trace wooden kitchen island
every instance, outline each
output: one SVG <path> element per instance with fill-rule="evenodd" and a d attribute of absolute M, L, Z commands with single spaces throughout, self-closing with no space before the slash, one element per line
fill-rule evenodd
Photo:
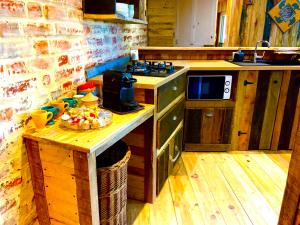
<path fill-rule="evenodd" d="M 148 128 L 142 133 L 145 140 L 144 150 L 145 162 L 145 171 L 147 166 L 151 168 L 155 167 L 152 160 L 153 120 L 154 105 L 144 104 L 145 108 L 137 112 L 121 115 L 113 114 L 113 123 L 107 127 L 94 130 L 82 131 L 78 131 L 67 129 L 60 127 L 58 122 L 54 125 L 32 133 L 26 133 L 23 135 L 28 155 L 33 183 L 34 194 L 39 223 L 44 225 L 51 224 L 81 224 L 85 225 L 92 224 L 96 225 L 100 224 L 98 197 L 96 158 L 109 147 L 135 129 L 139 129 Z M 149 168 L 145 181 L 148 185 L 152 183 L 155 176 L 151 173 Z M 150 195 L 146 191 L 142 193 Z"/>

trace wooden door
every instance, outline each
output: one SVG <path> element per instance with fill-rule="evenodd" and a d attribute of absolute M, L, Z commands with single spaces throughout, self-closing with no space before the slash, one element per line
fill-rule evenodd
<path fill-rule="evenodd" d="M 283 71 L 260 71 L 258 78 L 256 95 L 254 107 L 249 144 L 249 150 L 259 150 L 257 149 L 269 150 L 271 147 L 271 142 L 273 130 L 275 122 L 280 91 L 283 74 Z"/>
<path fill-rule="evenodd" d="M 204 150 L 203 147 L 207 148 L 207 150 L 227 150 L 220 144 L 230 144 L 231 130 L 232 118 L 233 112 L 233 108 L 202 108 L 198 109 L 186 109 L 185 128 L 185 150 Z M 221 145 L 219 147 L 216 145 Z"/>
<path fill-rule="evenodd" d="M 238 81 L 237 91 L 236 98 L 236 103 L 234 117 L 234 121 L 232 139 L 232 150 L 248 150 L 250 135 L 251 126 L 255 100 L 256 94 L 258 75 L 258 71 L 240 71 Z"/>
<path fill-rule="evenodd" d="M 280 122 L 277 116 L 277 108 L 281 108 L 278 105 L 280 98 L 280 94 L 282 90 L 282 80 L 284 73 L 283 71 L 241 71 L 239 75 L 234 122 L 232 141 L 232 150 L 260 150 L 258 149 L 267 150 L 271 149 L 273 135 L 273 131 L 276 130 Z"/>
<path fill-rule="evenodd" d="M 289 169 L 286 187 L 282 204 L 278 225 L 299 225 L 300 223 L 300 167 L 300 134 L 299 123 L 298 125 L 298 129 L 296 133 L 295 143 L 292 154 Z"/>

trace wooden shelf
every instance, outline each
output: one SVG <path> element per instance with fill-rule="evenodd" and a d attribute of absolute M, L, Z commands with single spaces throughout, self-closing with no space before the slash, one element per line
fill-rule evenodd
<path fill-rule="evenodd" d="M 88 19 L 99 20 L 111 22 L 118 23 L 135 24 L 148 24 L 147 21 L 142 20 L 133 18 L 126 18 L 120 15 L 116 14 L 86 14 L 85 12 L 84 17 L 84 19 Z"/>

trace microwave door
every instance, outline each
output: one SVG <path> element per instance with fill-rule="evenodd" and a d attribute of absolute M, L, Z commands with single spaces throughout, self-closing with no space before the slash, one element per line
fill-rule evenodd
<path fill-rule="evenodd" d="M 202 94 L 201 99 L 212 99 L 210 100 L 219 99 L 223 99 L 224 87 L 225 78 L 220 76 L 212 76 L 210 77 L 203 77 L 202 88 Z"/>
<path fill-rule="evenodd" d="M 188 99 L 191 100 L 199 100 L 210 99 L 210 100 L 227 98 L 228 94 L 225 97 L 224 92 L 224 84 L 227 76 L 199 76 L 195 75 L 197 76 L 189 76 L 188 81 Z M 229 92 L 229 96 L 230 98 L 230 94 Z"/>
<path fill-rule="evenodd" d="M 188 99 L 193 100 L 200 99 L 202 94 L 202 77 L 197 76 L 190 76 L 188 80 Z"/>

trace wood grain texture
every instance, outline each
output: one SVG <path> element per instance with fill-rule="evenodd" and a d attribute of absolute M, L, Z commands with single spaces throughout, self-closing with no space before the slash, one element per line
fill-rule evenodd
<path fill-rule="evenodd" d="M 89 170 L 88 163 L 87 154 L 82 152 L 74 151 L 73 154 L 74 168 L 75 176 L 74 174 L 76 185 L 76 191 L 78 210 L 79 216 L 79 220 L 80 224 L 92 225 L 91 202 L 90 194 L 89 177 Z"/>
<path fill-rule="evenodd" d="M 291 133 L 289 145 L 289 149 L 293 149 L 293 146 L 295 142 L 295 139 L 298 128 L 300 116 L 300 92 L 298 92 L 296 108 L 293 120 L 293 123 Z"/>
<path fill-rule="evenodd" d="M 90 198 L 91 208 L 92 220 L 92 224 L 95 225 L 100 224 L 99 206 L 98 193 L 97 175 L 96 160 L 96 156 L 95 152 L 88 154 L 88 167 L 89 175 L 88 173 L 89 179 L 89 184 Z"/>
<path fill-rule="evenodd" d="M 298 128 L 295 143 L 291 158 L 286 186 L 283 200 L 278 224 L 281 225 L 288 225 L 297 224 L 295 223 L 298 218 L 297 214 L 299 210 L 300 190 L 300 175 L 299 171 L 300 161 L 300 133 Z"/>
<path fill-rule="evenodd" d="M 184 61 L 190 60 L 194 61 L 197 60 L 197 63 L 202 63 L 201 67 L 197 64 L 198 70 L 209 70 L 207 67 L 210 67 L 210 71 L 211 70 L 214 70 L 212 64 L 215 62 L 216 70 L 219 70 L 220 65 L 216 64 L 216 61 L 221 60 L 232 60 L 232 52 L 237 51 L 239 47 L 216 47 L 212 48 L 206 47 L 199 48 L 195 47 L 144 47 L 139 49 L 140 60 L 165 60 L 172 61 L 176 60 L 181 61 L 181 66 Z M 292 51 L 297 55 L 300 49 L 296 47 L 286 48 L 266 48 L 258 47 L 259 55 L 265 50 L 264 60 L 287 60 L 291 59 L 291 54 L 277 54 L 285 50 L 288 53 Z M 235 66 L 235 68 L 231 62 L 231 66 L 230 70 L 278 70 L 278 66 Z M 245 54 L 244 60 L 253 60 L 253 51 L 256 49 L 253 47 L 241 47 L 241 48 Z M 279 68 L 282 70 L 297 70 L 297 66 L 284 66 Z M 205 66 L 204 60 L 209 64 Z M 228 69 L 229 62 L 227 62 L 227 69 Z M 222 70 L 226 70 L 223 66 Z M 209 62 L 208 60 L 214 60 Z"/>
<path fill-rule="evenodd" d="M 179 169 L 175 173 L 173 172 L 169 179 L 168 179 L 174 207 L 177 220 L 177 222 L 181 224 L 185 224 L 196 225 L 200 223 L 203 223 L 204 219 L 202 217 L 197 199 L 195 197 L 195 193 L 187 175 L 186 168 L 182 165 L 178 165 Z M 183 164 L 182 159 L 179 159 L 177 163 L 179 164 Z"/>
<path fill-rule="evenodd" d="M 291 77 L 288 90 L 287 96 L 282 123 L 279 140 L 278 149 L 289 149 L 290 145 L 290 138 L 292 133 L 293 127 L 293 122 L 295 118 L 295 114 L 297 106 L 297 101 L 299 91 L 300 79 L 300 75 L 297 71 L 293 71 Z"/>
<path fill-rule="evenodd" d="M 79 224 L 79 212 L 78 212 L 76 183 L 74 175 L 75 174 L 74 167 L 73 155 L 73 151 L 65 148 L 61 146 L 41 143 L 39 143 L 40 148 L 39 150 L 44 174 L 45 188 L 46 198 L 47 196 L 48 210 L 51 224 L 58 222 L 65 224 Z"/>
<path fill-rule="evenodd" d="M 266 104 L 264 115 L 265 115 L 263 121 L 259 146 L 259 149 L 270 149 L 271 147 L 271 142 L 274 125 L 275 121 L 276 113 L 278 113 L 274 109 L 278 108 L 277 107 L 279 97 L 281 84 L 283 75 L 283 72 L 279 71 L 273 71 L 270 78 Z"/>
<path fill-rule="evenodd" d="M 145 108 L 137 112 L 121 115 L 117 114 L 113 114 L 113 123 L 106 127 L 94 130 L 80 131 L 63 128 L 59 126 L 59 122 L 54 125 L 45 128 L 39 131 L 32 133 L 25 133 L 23 136 L 41 142 L 49 142 L 58 144 L 78 151 L 82 151 L 88 153 L 96 151 L 98 156 L 106 149 L 112 145 L 117 140 L 123 137 L 153 115 L 154 105 L 144 104 Z"/>
<path fill-rule="evenodd" d="M 255 98 L 256 94 L 258 77 L 258 71 L 241 71 L 239 74 L 237 89 L 236 100 L 236 104 L 235 109 L 234 116 L 232 140 L 232 149 L 239 150 L 248 150 L 249 141 L 250 137 L 251 126 L 254 109 Z M 246 81 L 253 83 L 245 86 L 244 83 Z M 238 135 L 239 131 L 245 133 L 239 136 Z"/>
<path fill-rule="evenodd" d="M 233 157 L 240 165 L 250 178 L 255 184 L 259 190 L 265 197 L 269 204 L 277 215 L 278 215 L 280 211 L 280 207 L 282 199 L 283 194 L 283 190 L 279 188 L 276 184 L 278 181 L 274 179 L 273 178 L 273 177 L 266 174 L 261 166 L 251 159 L 249 154 L 235 154 Z M 263 176 L 261 175 L 264 174 Z"/>
<path fill-rule="evenodd" d="M 274 126 L 272 139 L 271 146 L 271 150 L 277 150 L 278 148 L 279 141 L 281 128 L 282 126 L 282 121 L 283 119 L 285 106 L 287 97 L 289 84 L 291 76 L 291 71 L 285 71 L 283 74 L 282 82 L 281 87 L 276 114 L 275 122 Z"/>
<path fill-rule="evenodd" d="M 203 108 L 201 109 L 190 109 L 186 110 L 185 125 L 185 143 L 211 144 L 230 144 L 230 139 L 233 109 L 231 108 Z"/>
<path fill-rule="evenodd" d="M 283 185 L 287 174 L 283 169 L 286 165 L 281 166 L 280 162 L 276 163 L 270 158 L 268 153 L 253 151 L 249 153 L 240 151 L 238 152 L 216 153 L 201 153 L 183 152 L 181 162 L 177 164 L 179 167 L 176 173 L 171 174 L 157 198 L 157 201 L 151 204 L 134 201 L 134 202 L 129 201 L 127 212 L 128 218 L 128 224 L 145 224 L 149 225 L 166 224 L 178 225 L 195 223 L 207 225 L 212 224 L 254 224 L 265 225 L 276 224 L 279 212 L 275 210 L 280 208 L 280 201 L 275 206 L 268 201 L 269 197 L 281 199 L 283 192 Z M 267 174 L 274 170 L 279 184 L 277 187 L 273 180 L 269 186 L 271 189 L 265 192 L 261 191 L 262 184 L 254 177 L 271 177 Z M 250 160 L 249 165 L 252 171 L 256 167 L 257 174 L 250 173 L 244 165 L 239 163 L 236 157 L 241 158 L 245 157 Z M 286 151 L 281 154 L 280 152 L 272 153 L 282 157 L 283 155 L 287 156 L 290 154 Z M 277 195 L 272 189 L 272 185 L 279 189 Z"/>
<path fill-rule="evenodd" d="M 220 151 L 230 151 L 231 149 L 231 145 L 229 144 L 197 144 L 185 143 L 184 146 L 184 151 L 190 151 L 194 152 L 201 151 L 207 152 Z"/>
<path fill-rule="evenodd" d="M 263 124 L 264 117 L 268 115 L 265 115 L 265 111 L 267 98 L 271 73 L 270 71 L 262 71 L 264 72 L 260 72 L 258 78 L 256 95 L 255 100 L 253 116 L 252 120 L 250 137 L 249 144 L 249 149 L 251 150 L 255 150 L 259 149 L 259 145 L 261 138 L 261 132 Z"/>
<path fill-rule="evenodd" d="M 190 109 L 205 108 L 219 107 L 220 108 L 233 108 L 235 106 L 235 102 L 231 100 L 214 100 L 210 101 L 204 100 L 200 100 L 202 101 L 186 101 L 185 104 L 186 109 Z"/>
<path fill-rule="evenodd" d="M 45 190 L 44 177 L 42 165 L 39 150 L 39 146 L 38 142 L 32 140 L 26 139 L 25 138 L 26 150 L 27 148 L 28 159 L 30 166 L 32 181 L 33 188 L 38 220 L 40 224 L 50 225 L 51 224 L 50 220 L 50 216 L 48 211 L 48 207 L 46 194 Z"/>
<path fill-rule="evenodd" d="M 174 46 L 175 40 L 174 41 L 176 23 L 177 17 L 176 19 L 177 13 L 177 0 L 161 0 L 163 1 L 155 0 L 149 0 L 148 3 L 148 44 L 151 46 Z"/>
<path fill-rule="evenodd" d="M 273 46 L 300 46 L 300 39 L 299 37 L 300 25 L 296 24 L 287 32 L 283 33 L 280 30 L 273 20 L 271 20 L 267 14 L 267 1 L 252 1 L 252 4 L 247 4 L 247 2 L 242 0 L 230 0 L 226 1 L 219 1 L 218 8 L 218 12 L 225 12 L 227 17 L 226 37 L 224 46 L 255 46 L 256 42 L 265 38 L 271 42 Z M 174 34 L 176 27 L 177 18 L 176 17 L 177 5 L 175 0 L 169 1 L 164 1 L 152 0 L 148 2 L 149 40 L 149 46 L 175 46 L 174 38 Z M 279 0 L 272 1 L 274 6 Z M 266 29 L 268 29 L 267 34 L 266 36 Z"/>

